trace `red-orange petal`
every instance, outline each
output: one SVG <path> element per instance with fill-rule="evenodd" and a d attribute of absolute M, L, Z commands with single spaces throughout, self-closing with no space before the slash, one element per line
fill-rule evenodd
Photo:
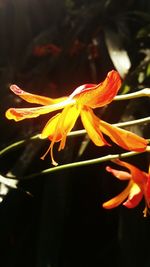
<path fill-rule="evenodd" d="M 48 97 L 43 96 L 29 93 L 23 90 L 16 85 L 14 84 L 10 86 L 11 91 L 17 95 L 21 98 L 30 103 L 34 103 L 42 105 L 49 105 L 58 103 L 67 99 L 67 97 L 62 97 L 53 99 Z"/>
<path fill-rule="evenodd" d="M 82 107 L 81 114 L 80 112 L 82 122 L 84 127 L 88 134 L 90 138 L 96 146 L 100 146 L 109 145 L 105 139 L 104 138 L 99 128 L 100 120 L 93 112 L 90 108 L 86 107 L 84 107 L 83 109 Z"/>
<path fill-rule="evenodd" d="M 130 190 L 128 198 L 128 199 L 122 204 L 128 208 L 135 208 L 140 202 L 142 200 L 143 194 L 139 186 L 135 183 L 134 182 Z"/>
<path fill-rule="evenodd" d="M 110 137 L 111 140 L 121 147 L 127 150 L 135 151 L 140 152 L 144 152 L 146 149 L 148 142 L 143 138 L 133 133 L 120 128 L 114 126 L 101 120 L 100 126 L 100 130 L 105 134 Z"/>
<path fill-rule="evenodd" d="M 133 184 L 132 180 L 130 180 L 130 181 L 125 189 L 119 194 L 113 198 L 104 203 L 103 204 L 102 206 L 106 209 L 110 209 L 114 208 L 118 206 L 127 198 L 131 188 Z"/>
<path fill-rule="evenodd" d="M 119 160 L 120 159 L 116 159 L 112 161 L 115 162 L 117 164 L 126 168 L 130 171 L 132 178 L 133 181 L 139 185 L 142 185 L 142 187 L 144 183 L 146 186 L 147 180 L 147 175 L 148 177 L 147 173 L 142 171 L 138 168 L 129 163 Z"/>
<path fill-rule="evenodd" d="M 93 108 L 101 107 L 105 105 L 110 103 L 116 95 L 121 86 L 121 80 L 119 75 L 117 71 L 113 70 L 108 73 L 106 78 L 104 81 L 97 85 L 89 84 L 78 87 L 70 96 L 71 97 L 76 99 L 81 105 L 85 105 L 90 107 Z"/>
<path fill-rule="evenodd" d="M 131 174 L 125 171 L 118 170 L 114 169 L 109 166 L 108 167 L 107 165 L 106 170 L 111 173 L 117 178 L 120 180 L 128 180 L 132 178 Z"/>
<path fill-rule="evenodd" d="M 146 197 L 149 203 L 150 206 L 150 175 L 147 175 L 147 182 L 145 188 L 146 188 L 145 191 Z"/>

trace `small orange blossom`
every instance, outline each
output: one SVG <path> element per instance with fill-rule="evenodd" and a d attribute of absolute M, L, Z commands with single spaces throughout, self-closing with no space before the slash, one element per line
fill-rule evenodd
<path fill-rule="evenodd" d="M 41 134 L 41 138 L 46 138 L 48 137 L 51 142 L 50 147 L 42 158 L 46 155 L 50 149 L 52 161 L 53 165 L 57 165 L 53 157 L 53 144 L 60 141 L 59 150 L 63 149 L 65 145 L 67 134 L 72 130 L 79 115 L 81 116 L 82 123 L 88 134 L 91 140 L 98 146 L 109 145 L 107 141 L 104 138 L 102 132 L 111 138 L 110 139 L 118 145 L 127 150 L 137 151 L 141 152 L 145 150 L 147 145 L 147 141 L 143 138 L 138 136 L 135 134 L 125 130 L 116 127 L 109 124 L 100 119 L 93 113 L 92 109 L 98 108 L 110 103 L 116 95 L 121 85 L 121 80 L 119 74 L 115 70 L 111 70 L 107 75 L 106 79 L 102 82 L 98 84 L 85 84 L 80 86 L 76 88 L 70 96 L 66 97 L 53 99 L 33 94 L 28 93 L 24 91 L 17 86 L 13 84 L 10 88 L 14 93 L 26 101 L 32 103 L 40 104 L 44 106 L 29 108 L 11 108 L 6 111 L 6 117 L 9 119 L 14 119 L 15 121 L 19 121 L 28 118 L 38 117 L 40 115 L 44 114 L 49 113 L 56 110 L 63 109 L 62 112 L 57 114 L 50 119 L 45 126 Z"/>
<path fill-rule="evenodd" d="M 128 169 L 129 172 L 114 169 L 108 166 L 106 168 L 107 171 L 111 173 L 117 178 L 120 180 L 129 180 L 129 182 L 127 186 L 121 193 L 103 204 L 103 208 L 109 209 L 114 208 L 118 206 L 123 202 L 123 205 L 127 207 L 128 208 L 133 208 L 137 206 L 140 202 L 144 196 L 146 204 L 146 206 L 143 212 L 145 217 L 147 214 L 147 212 L 150 207 L 150 167 L 148 173 L 142 171 L 138 168 L 126 162 L 125 162 L 118 159 L 117 160 L 113 160 L 113 162 Z"/>

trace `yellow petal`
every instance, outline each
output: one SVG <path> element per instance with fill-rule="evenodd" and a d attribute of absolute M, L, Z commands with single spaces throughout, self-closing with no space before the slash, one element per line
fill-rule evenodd
<path fill-rule="evenodd" d="M 24 91 L 16 85 L 14 84 L 10 86 L 11 91 L 12 91 L 21 98 L 30 103 L 34 103 L 42 105 L 49 105 L 58 103 L 63 101 L 67 99 L 67 97 L 62 97 L 53 99 L 48 97 L 38 95 L 29 93 L 25 91 Z"/>
<path fill-rule="evenodd" d="M 104 138 L 99 128 L 100 121 L 99 119 L 93 112 L 90 108 L 86 107 L 84 107 L 81 111 L 81 119 L 84 127 L 88 134 L 90 138 L 94 143 L 97 146 L 101 146 L 108 145 L 108 144 Z"/>
<path fill-rule="evenodd" d="M 76 89 L 72 95 L 81 105 L 85 105 L 90 107 L 93 108 L 101 107 L 111 102 L 118 92 L 121 86 L 121 80 L 119 75 L 117 71 L 113 70 L 107 74 L 107 75 L 106 79 L 101 83 L 95 86 L 86 85 Z"/>
<path fill-rule="evenodd" d="M 16 121 L 20 121 L 24 119 L 34 118 L 39 116 L 43 114 L 46 114 L 50 112 L 50 110 L 48 106 L 43 106 L 45 107 L 29 108 L 11 108 L 7 110 L 5 114 L 6 118 L 10 120 L 12 119 Z"/>
<path fill-rule="evenodd" d="M 116 207 L 120 205 L 128 196 L 131 188 L 133 184 L 132 179 L 128 184 L 128 186 L 119 194 L 113 198 L 104 203 L 103 204 L 102 206 L 107 209 L 115 208 Z"/>
<path fill-rule="evenodd" d="M 145 139 L 133 133 L 117 127 L 113 126 L 112 125 L 101 120 L 100 126 L 100 130 L 105 134 L 109 136 L 111 140 L 124 149 L 134 151 L 141 152 L 145 151 L 146 147 L 148 143 Z"/>
<path fill-rule="evenodd" d="M 60 113 L 50 119 L 45 126 L 41 134 L 41 138 L 47 138 L 47 137 L 52 141 L 55 135 L 55 140 L 56 142 L 61 140 L 63 136 L 63 135 L 67 135 L 68 132 L 70 132 L 74 125 L 79 115 L 79 110 L 74 106 L 70 106 L 72 107 L 67 107 Z"/>
<path fill-rule="evenodd" d="M 63 111 L 62 112 L 62 118 L 59 123 L 59 128 L 60 128 L 62 133 L 62 137 L 63 137 L 60 143 L 59 150 L 63 149 L 64 148 L 67 135 L 72 129 L 73 128 L 78 117 L 80 113 L 80 109 L 75 106 L 71 106 L 73 107 L 65 107 Z"/>
<path fill-rule="evenodd" d="M 40 136 L 41 139 L 45 139 L 45 138 L 49 137 L 50 140 L 52 140 L 54 135 L 56 131 L 56 127 L 61 116 L 61 113 L 58 113 L 50 119 L 46 124 L 44 127 Z M 57 134 L 56 142 L 61 140 L 62 136 L 59 132 L 59 135 Z"/>
<path fill-rule="evenodd" d="M 44 128 L 41 135 L 41 138 L 45 138 L 47 137 L 52 141 L 50 146 L 46 152 L 43 156 L 42 159 L 46 156 L 49 151 L 50 151 L 51 158 L 52 160 L 52 164 L 56 166 L 57 164 L 58 163 L 54 160 L 53 151 L 53 147 L 55 143 L 56 142 L 61 141 L 60 143 L 59 150 L 63 149 L 65 146 L 66 139 L 67 135 L 71 130 L 73 128 L 76 121 L 79 115 L 80 111 L 80 110 L 75 107 L 77 106 L 72 106 L 70 107 L 65 107 L 63 111 L 55 116 L 51 119 L 48 122 Z"/>
<path fill-rule="evenodd" d="M 27 108 L 11 108 L 6 111 L 5 115 L 7 119 L 14 119 L 16 121 L 20 121 L 24 119 L 34 118 L 39 116 L 45 114 L 58 110 L 62 109 L 66 106 L 72 105 L 75 101 L 68 98 L 68 99 L 59 103 L 56 103 L 56 104 L 39 107 Z"/>

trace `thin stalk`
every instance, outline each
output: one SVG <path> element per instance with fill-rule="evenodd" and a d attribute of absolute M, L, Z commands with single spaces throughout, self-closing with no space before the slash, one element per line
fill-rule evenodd
<path fill-rule="evenodd" d="M 98 158 L 82 161 L 66 164 L 50 168 L 44 170 L 40 172 L 36 173 L 26 176 L 25 176 L 21 179 L 29 179 L 34 178 L 40 175 L 45 175 L 50 173 L 54 173 L 55 172 L 60 171 L 71 168 L 75 168 L 83 166 L 91 165 L 95 164 L 99 164 L 103 162 L 109 161 L 115 159 L 120 159 L 129 157 L 137 155 L 142 153 L 149 152 L 150 152 L 150 146 L 147 146 L 146 151 L 144 152 L 134 152 L 134 151 L 122 153 L 120 154 L 109 154 L 109 155 Z M 11 177 L 6 177 L 11 179 L 13 178 Z"/>
<path fill-rule="evenodd" d="M 26 140 L 33 140 L 38 138 L 41 136 L 38 134 L 35 135 L 27 139 L 24 139 L 16 142 L 6 147 L 0 151 L 0 157 L 4 155 L 5 153 L 9 152 L 9 150 L 13 149 L 22 145 L 26 142 L 28 141 Z"/>
<path fill-rule="evenodd" d="M 111 125 L 118 127 L 123 128 L 125 128 L 130 126 L 137 125 L 147 123 L 149 123 L 150 121 L 150 116 L 145 118 L 144 118 L 130 121 L 117 123 Z M 68 136 L 80 136 L 85 134 L 86 132 L 86 130 L 85 129 L 81 129 L 83 130 L 71 131 L 69 134 L 68 132 Z"/>
<path fill-rule="evenodd" d="M 124 122 L 113 124 L 111 125 L 124 128 L 129 126 L 136 125 L 144 123 L 149 123 L 150 121 L 150 116 L 145 118 Z M 22 145 L 26 142 L 28 141 L 25 139 L 22 140 L 18 141 L 8 146 L 0 151 L 0 157 L 4 155 L 5 153 L 9 152 L 9 150 L 13 149 Z M 86 134 L 85 128 L 81 130 L 73 131 L 69 133 L 68 132 L 68 137 L 79 136 Z M 33 140 L 39 138 L 40 138 L 40 134 L 35 134 L 37 135 L 32 136 L 29 138 L 27 139 L 29 140 Z"/>
<path fill-rule="evenodd" d="M 133 99 L 141 97 L 150 97 L 150 88 L 145 88 L 139 91 L 127 94 L 121 95 L 117 95 L 113 100 L 119 101 L 122 100 L 126 100 Z"/>

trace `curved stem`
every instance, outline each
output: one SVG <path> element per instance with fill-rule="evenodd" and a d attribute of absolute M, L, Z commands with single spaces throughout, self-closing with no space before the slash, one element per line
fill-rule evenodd
<path fill-rule="evenodd" d="M 113 124 L 112 125 L 119 127 L 126 127 L 139 124 L 145 123 L 149 123 L 150 121 L 150 117 L 146 117 L 146 118 L 139 119 L 126 122 L 124 122 Z M 10 151 L 9 150 L 13 149 L 22 145 L 28 140 L 24 139 L 19 141 L 18 141 L 8 146 L 0 151 L 0 157 L 6 153 Z M 81 130 L 73 131 L 68 134 L 68 136 L 80 136 L 86 134 L 85 128 Z M 39 138 L 40 138 L 40 134 L 37 134 L 29 138 L 27 139 L 29 140 L 33 140 Z"/>
<path fill-rule="evenodd" d="M 150 88 L 145 88 L 139 91 L 127 94 L 122 95 L 118 95 L 113 99 L 117 101 L 123 100 L 126 100 L 133 99 L 141 97 L 150 97 Z"/>
<path fill-rule="evenodd" d="M 82 161 L 66 164 L 50 168 L 46 169 L 41 172 L 36 173 L 26 176 L 25 176 L 21 179 L 29 179 L 34 178 L 40 175 L 45 175 L 49 173 L 53 173 L 55 172 L 65 170 L 63 169 L 73 168 L 90 165 L 97 164 L 108 161 L 115 159 L 120 159 L 129 157 L 137 155 L 142 153 L 149 152 L 150 152 L 150 146 L 147 146 L 147 148 L 145 152 L 136 152 L 130 151 L 132 152 L 127 152 L 119 154 L 109 154 L 109 155 L 98 158 Z M 7 178 L 12 179 L 12 177 L 7 176 Z"/>
<path fill-rule="evenodd" d="M 130 126 L 141 124 L 148 123 L 150 122 L 150 116 L 145 118 L 144 118 L 130 121 L 117 123 L 111 125 L 118 127 L 124 128 Z M 86 132 L 86 130 L 85 129 L 81 129 L 83 130 L 72 131 L 67 135 L 70 136 L 80 136 L 85 134 Z"/>
<path fill-rule="evenodd" d="M 18 147 L 22 145 L 26 142 L 28 141 L 25 139 L 22 140 L 18 141 L 8 146 L 0 151 L 0 157 L 4 154 L 8 152 L 10 152 L 8 151 L 14 148 Z M 39 138 L 40 136 L 41 135 L 37 134 L 29 138 L 27 139 L 29 140 L 33 140 Z"/>

